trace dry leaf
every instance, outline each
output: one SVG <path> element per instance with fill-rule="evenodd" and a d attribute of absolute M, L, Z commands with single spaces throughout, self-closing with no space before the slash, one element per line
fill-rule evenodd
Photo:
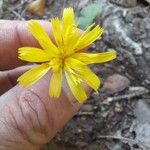
<path fill-rule="evenodd" d="M 35 15 L 42 16 L 44 15 L 45 5 L 45 0 L 35 0 L 35 1 L 31 3 L 28 5 L 27 4 L 27 8 L 26 8 L 28 12 Z"/>

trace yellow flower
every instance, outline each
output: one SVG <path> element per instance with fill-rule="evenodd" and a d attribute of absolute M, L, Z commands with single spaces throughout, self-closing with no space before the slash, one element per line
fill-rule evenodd
<path fill-rule="evenodd" d="M 87 28 L 84 32 L 80 33 L 79 32 L 76 25 L 74 23 L 74 12 L 72 8 L 66 8 L 63 12 L 62 22 L 57 18 L 51 19 L 51 24 L 54 37 L 54 44 L 51 40 L 48 35 L 40 25 L 39 23 L 34 20 L 29 21 L 28 27 L 28 31 L 34 36 L 41 46 L 41 49 L 32 47 L 25 47 L 19 48 L 19 58 L 26 61 L 31 62 L 36 62 L 39 64 L 32 69 L 28 71 L 18 78 L 18 82 L 24 87 L 26 87 L 33 84 L 46 74 L 50 69 L 52 72 L 52 74 L 50 82 L 49 93 L 51 97 L 59 98 L 61 92 L 62 80 L 63 73 L 64 73 L 68 84 L 72 93 L 79 103 L 83 103 L 87 98 L 82 82 L 88 85 L 96 91 L 100 85 L 100 81 L 98 77 L 86 66 L 94 63 L 101 63 L 109 61 L 116 58 L 116 52 L 112 51 L 103 53 L 93 54 L 83 52 L 83 49 L 90 45 L 92 43 L 98 38 L 102 35 L 103 29 L 98 25 L 95 27 L 92 25 Z"/>

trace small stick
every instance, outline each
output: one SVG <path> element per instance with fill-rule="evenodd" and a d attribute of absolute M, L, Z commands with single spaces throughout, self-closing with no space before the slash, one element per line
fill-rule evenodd
<path fill-rule="evenodd" d="M 92 112 L 80 112 L 76 115 L 79 116 L 91 116 L 95 114 Z"/>
<path fill-rule="evenodd" d="M 19 19 L 24 20 L 25 20 L 20 14 L 13 10 L 9 8 L 8 7 L 8 11 L 12 12 L 12 13 L 18 17 Z"/>
<path fill-rule="evenodd" d="M 132 92 L 132 93 L 127 94 L 119 96 L 112 97 L 108 97 L 107 100 L 109 102 L 113 102 L 115 101 L 126 100 L 124 99 L 129 100 L 132 98 L 142 96 L 144 94 L 150 93 L 149 92 L 149 90 L 145 88 L 140 89 L 139 87 L 139 90 L 133 91 Z"/>

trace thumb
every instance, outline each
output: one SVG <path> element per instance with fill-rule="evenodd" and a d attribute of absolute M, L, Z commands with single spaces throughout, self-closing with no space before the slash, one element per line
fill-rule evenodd
<path fill-rule="evenodd" d="M 0 97 L 0 136 L 0 145 L 4 145 L 7 146 L 7 150 L 11 149 L 12 150 L 20 150 L 20 149 L 24 150 L 29 149 L 27 150 L 38 149 L 42 145 L 48 142 L 56 133 L 59 129 L 63 127 L 66 122 L 78 111 L 81 105 L 75 101 L 73 97 L 69 91 L 65 83 L 63 85 L 61 95 L 58 99 L 54 100 L 53 98 L 50 98 L 48 92 L 49 86 L 50 72 L 38 82 L 32 86 L 26 89 L 24 89 L 17 85 L 6 93 Z M 86 90 L 89 94 L 90 89 L 86 87 Z"/>

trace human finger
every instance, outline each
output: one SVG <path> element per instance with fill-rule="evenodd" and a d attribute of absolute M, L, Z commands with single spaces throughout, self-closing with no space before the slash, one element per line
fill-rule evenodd
<path fill-rule="evenodd" d="M 10 88 L 14 87 L 17 83 L 17 78 L 25 72 L 30 69 L 32 69 L 30 68 L 34 65 L 27 65 L 25 66 L 17 67 L 17 68 L 10 70 L 4 71 L 0 71 L 0 95 L 1 95 L 5 92 L 9 90 Z"/>
<path fill-rule="evenodd" d="M 6 146 L 8 141 L 13 141 L 15 142 L 10 142 L 9 145 L 12 149 L 18 150 L 20 149 L 24 150 L 33 148 L 35 150 L 39 147 L 47 142 L 55 135 L 57 131 L 61 129 L 69 119 L 71 119 L 74 114 L 78 111 L 82 104 L 77 103 L 72 95 L 69 91 L 67 85 L 63 83 L 62 91 L 60 97 L 57 99 L 50 98 L 48 93 L 49 85 L 49 79 L 50 73 L 48 73 L 38 82 L 32 86 L 26 89 L 22 88 L 18 85 L 13 88 L 0 97 L 0 115 L 1 121 L 3 125 L 0 124 L 1 128 L 0 129 L 0 134 L 3 130 L 3 139 L 7 138 L 7 142 L 4 139 L 3 142 Z M 86 85 L 85 89 L 88 94 L 90 90 Z M 8 136 L 8 130 L 11 131 Z M 2 114 L 1 111 L 5 111 Z"/>

